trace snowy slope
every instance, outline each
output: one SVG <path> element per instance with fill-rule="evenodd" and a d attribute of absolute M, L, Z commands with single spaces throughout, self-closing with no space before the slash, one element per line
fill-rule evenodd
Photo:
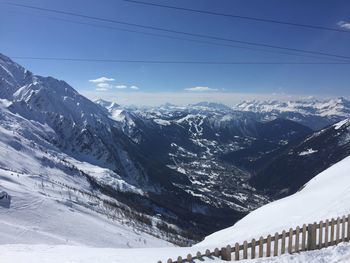
<path fill-rule="evenodd" d="M 95 248 L 74 246 L 62 246 L 34 245 L 30 246 L 26 245 L 5 245 L 0 247 L 0 251 L 2 263 L 37 263 L 40 257 L 40 262 L 49 263 L 111 263 L 154 263 L 158 262 L 159 258 L 167 258 L 175 249 L 115 249 Z M 265 258 L 250 260 L 242 260 L 238 262 L 246 263 L 291 263 L 289 262 L 298 263 L 330 263 L 349 262 L 350 254 L 350 244 L 345 243 L 334 247 L 329 247 L 321 250 L 309 251 L 291 255 L 287 254 L 279 257 Z M 223 261 L 214 257 L 208 258 L 204 258 L 201 260 L 196 260 L 190 263 L 199 263 L 203 262 L 210 263 L 214 263 L 218 262 L 223 263 L 228 261 Z M 176 252 L 181 252 L 179 248 Z M 186 251 L 182 249 L 184 255 Z"/>
<path fill-rule="evenodd" d="M 350 179 L 349 175 L 350 167 L 350 158 L 349 156 L 318 175 L 307 183 L 303 189 L 293 195 L 268 204 L 252 212 L 231 227 L 217 232 L 205 238 L 206 239 L 195 246 L 221 246 L 224 244 L 232 244 L 246 240 L 280 232 L 299 225 L 310 223 L 345 215 L 350 214 Z"/>
<path fill-rule="evenodd" d="M 35 175 L 27 175 L 9 171 L 0 170 L 0 176 L 1 180 L 0 189 L 11 194 L 11 204 L 9 208 L 0 207 L 0 231 L 1 233 L 0 244 L 48 244 L 55 245 L 59 244 L 82 245 L 98 247 L 147 247 L 168 246 L 171 244 L 144 233 L 137 229 L 122 223 L 124 221 L 112 220 L 102 213 L 102 207 L 98 199 L 94 199 L 81 193 L 66 188 L 48 177 Z"/>
<path fill-rule="evenodd" d="M 141 224 L 129 217 L 122 209 L 129 209 L 124 205 L 93 189 L 84 173 L 88 174 L 97 180 L 103 182 L 123 191 L 139 192 L 139 190 L 127 184 L 111 171 L 106 169 L 76 160 L 61 152 L 45 139 L 55 133 L 47 126 L 32 122 L 10 112 L 4 107 L 8 104 L 4 100 L 0 100 L 0 192 L 6 192 L 11 198 L 9 205 L 0 205 L 0 244 L 63 244 L 86 245 L 98 247 L 132 247 L 167 246 L 171 244 L 143 232 L 156 234 L 158 231 Z M 115 205 L 110 207 L 107 202 Z"/>

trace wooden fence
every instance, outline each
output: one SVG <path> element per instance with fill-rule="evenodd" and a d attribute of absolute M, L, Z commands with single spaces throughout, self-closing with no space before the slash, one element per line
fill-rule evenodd
<path fill-rule="evenodd" d="M 265 238 L 253 239 L 249 242 L 245 241 L 241 244 L 237 243 L 233 246 L 229 245 L 220 249 L 216 247 L 213 252 L 208 249 L 203 253 L 199 252 L 194 255 L 189 254 L 183 258 L 180 255 L 176 260 L 168 259 L 166 263 L 177 263 L 190 262 L 196 259 L 201 259 L 205 257 L 219 257 L 223 260 L 227 261 L 245 259 L 251 259 L 265 257 L 277 256 L 287 253 L 293 253 L 303 251 L 320 249 L 326 247 L 336 245 L 341 242 L 350 242 L 350 215 L 341 217 L 316 223 L 296 227 L 295 229 L 290 228 L 289 231 L 282 231 L 282 233 L 276 233 L 273 235 L 269 235 Z M 158 263 L 162 263 L 162 261 L 158 261 Z"/>

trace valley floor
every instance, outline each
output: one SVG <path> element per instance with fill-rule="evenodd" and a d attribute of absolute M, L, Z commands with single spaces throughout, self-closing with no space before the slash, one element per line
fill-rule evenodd
<path fill-rule="evenodd" d="M 1 263 L 35 263 L 39 261 L 43 263 L 59 263 L 63 262 L 68 263 L 102 263 L 106 262 L 111 263 L 156 263 L 160 257 L 164 257 L 181 252 L 184 252 L 190 248 L 158 248 L 126 249 L 98 248 L 76 246 L 56 245 L 26 245 L 14 244 L 10 245 L 0 245 Z M 289 255 L 289 254 L 278 257 L 249 260 L 243 260 L 238 262 L 261 263 L 287 262 L 300 263 L 306 262 L 311 263 L 328 262 L 326 263 L 346 262 L 350 262 L 350 243 L 342 243 L 337 246 L 325 248 L 326 249 L 312 251 Z M 204 259 L 193 263 L 206 262 L 210 263 L 221 262 L 228 262 L 215 258 L 202 258 Z"/>

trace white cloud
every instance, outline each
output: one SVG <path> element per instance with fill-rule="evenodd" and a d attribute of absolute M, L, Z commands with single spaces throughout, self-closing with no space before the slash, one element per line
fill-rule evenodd
<path fill-rule="evenodd" d="M 125 89 L 128 87 L 125 85 L 116 85 L 115 88 L 118 89 Z"/>
<path fill-rule="evenodd" d="M 201 92 L 208 91 L 218 91 L 218 89 L 215 89 L 207 87 L 202 86 L 198 86 L 196 87 L 187 88 L 184 90 L 191 91 Z"/>
<path fill-rule="evenodd" d="M 101 77 L 100 78 L 89 80 L 89 82 L 94 83 L 101 83 L 114 81 L 114 80 L 113 78 Z"/>
<path fill-rule="evenodd" d="M 90 80 L 88 81 L 96 85 L 96 91 L 105 91 L 109 90 L 113 88 L 121 90 L 125 90 L 128 89 L 133 90 L 137 90 L 141 89 L 139 87 L 134 85 L 128 86 L 123 84 L 113 85 L 110 82 L 116 81 L 114 80 L 116 79 L 105 77 L 104 76 L 99 78 Z"/>
<path fill-rule="evenodd" d="M 106 89 L 111 87 L 110 84 L 106 83 L 98 83 L 96 86 L 99 88 L 106 88 Z"/>
<path fill-rule="evenodd" d="M 350 31 L 350 22 L 344 21 L 339 21 L 337 24 L 338 26 L 342 28 L 349 29 Z"/>

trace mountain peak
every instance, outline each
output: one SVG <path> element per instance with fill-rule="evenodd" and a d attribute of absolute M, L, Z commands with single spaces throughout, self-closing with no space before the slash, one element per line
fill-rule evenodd
<path fill-rule="evenodd" d="M 214 102 L 202 101 L 204 102 L 200 102 L 193 104 L 189 105 L 195 107 L 200 107 L 216 109 L 222 109 L 220 110 L 224 109 L 225 110 L 230 109 L 228 110 L 232 109 L 226 105 L 222 103 L 218 103 Z"/>

